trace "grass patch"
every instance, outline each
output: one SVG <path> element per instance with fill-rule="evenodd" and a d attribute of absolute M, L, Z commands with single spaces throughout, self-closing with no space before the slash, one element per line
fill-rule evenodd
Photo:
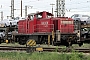
<path fill-rule="evenodd" d="M 20 52 L 0 52 L 0 60 L 90 60 L 90 58 L 85 57 L 83 54 L 78 54 L 77 52 L 73 52 L 69 54 L 63 53 L 65 52 L 59 53 L 55 52 L 51 53 L 47 52 L 40 52 L 42 53 L 36 52 L 32 53 L 28 53 L 22 52 L 24 53 Z M 89 55 L 88 57 L 90 57 Z"/>

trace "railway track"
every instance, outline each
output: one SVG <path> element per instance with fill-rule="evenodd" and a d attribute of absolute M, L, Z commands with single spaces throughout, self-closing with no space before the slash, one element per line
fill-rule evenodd
<path fill-rule="evenodd" d="M 77 48 L 73 49 L 69 48 L 51 48 L 43 47 L 43 51 L 54 52 L 70 52 L 74 51 L 77 52 L 90 53 L 90 48 Z M 8 46 L 0 46 L 0 51 L 25 51 L 29 49 L 27 48 L 31 49 L 28 47 L 20 47 Z M 36 51 L 35 48 L 37 47 L 34 47 L 35 52 Z"/>
<path fill-rule="evenodd" d="M 10 51 L 14 50 L 19 51 L 24 51 L 28 48 L 26 47 L 20 47 L 8 46 L 0 46 L 0 50 L 6 51 Z"/>

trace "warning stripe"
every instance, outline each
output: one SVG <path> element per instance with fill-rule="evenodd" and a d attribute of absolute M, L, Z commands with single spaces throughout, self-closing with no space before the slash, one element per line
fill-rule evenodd
<path fill-rule="evenodd" d="M 29 40 L 29 42 L 27 42 L 27 46 L 28 45 L 34 40 Z"/>
<path fill-rule="evenodd" d="M 33 40 L 30 45 L 30 46 L 34 46 L 35 42 L 34 40 Z"/>
<path fill-rule="evenodd" d="M 36 41 L 33 45 L 34 47 L 36 45 Z"/>
<path fill-rule="evenodd" d="M 27 43 L 27 45 L 31 46 L 35 46 L 36 44 L 35 40 L 29 40 Z"/>

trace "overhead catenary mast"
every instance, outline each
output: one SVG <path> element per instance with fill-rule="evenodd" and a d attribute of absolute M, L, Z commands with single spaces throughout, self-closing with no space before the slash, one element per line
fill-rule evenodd
<path fill-rule="evenodd" d="M 3 11 L 0 12 L 1 14 L 1 20 L 3 20 Z M 0 8 L 2 9 L 2 4 Z"/>
<path fill-rule="evenodd" d="M 3 20 L 3 11 L 1 11 L 1 20 Z"/>
<path fill-rule="evenodd" d="M 25 8 L 25 19 L 27 16 L 27 11 L 30 6 L 31 10 L 33 7 L 33 6 L 26 5 Z"/>
<path fill-rule="evenodd" d="M 27 16 L 27 6 L 25 6 L 25 19 Z"/>
<path fill-rule="evenodd" d="M 14 0 L 11 0 L 11 18 L 14 19 Z"/>
<path fill-rule="evenodd" d="M 56 0 L 56 7 L 57 17 L 64 17 L 65 15 L 65 0 Z"/>
<path fill-rule="evenodd" d="M 21 1 L 21 18 L 22 16 L 22 0 Z"/>

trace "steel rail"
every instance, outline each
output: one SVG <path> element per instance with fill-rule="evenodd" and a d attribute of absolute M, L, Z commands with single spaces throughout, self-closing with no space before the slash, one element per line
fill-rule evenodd
<path fill-rule="evenodd" d="M 77 52 L 90 53 L 90 48 L 73 48 L 75 49 L 69 48 L 52 48 L 42 47 L 43 49 L 43 51 L 52 52 L 70 52 L 74 51 Z M 31 48 L 29 47 L 22 47 L 18 46 L 20 47 L 10 46 L 0 46 L 0 51 L 13 51 L 11 50 L 15 51 L 13 50 L 18 51 L 25 51 Z M 36 48 L 35 46 L 34 49 Z M 34 51 L 36 51 L 35 49 Z"/>

